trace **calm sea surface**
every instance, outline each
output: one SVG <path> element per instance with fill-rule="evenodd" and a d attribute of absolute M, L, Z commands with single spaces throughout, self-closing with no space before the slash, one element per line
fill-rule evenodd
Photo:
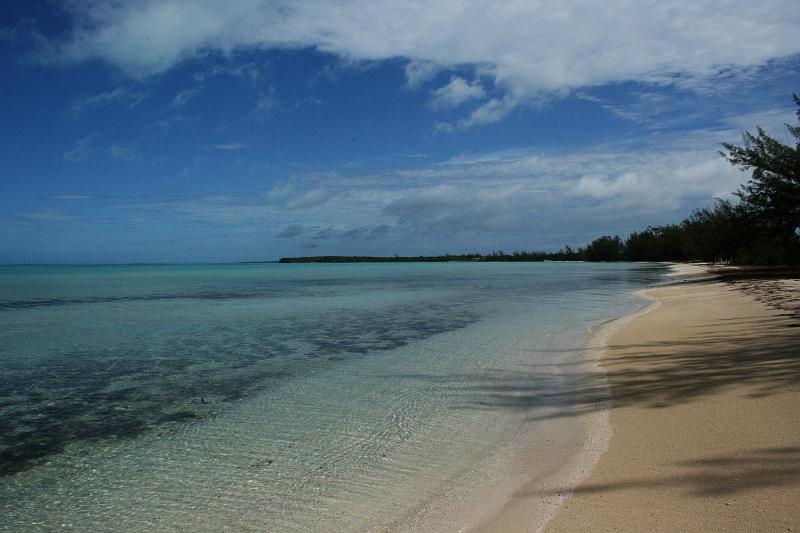
<path fill-rule="evenodd" d="M 660 280 L 666 270 L 660 265 L 553 263 L 388 264 L 0 267 L 0 530 L 172 530 L 181 529 L 360 530 L 399 526 L 435 500 L 445 501 L 454 487 L 472 487 L 459 499 L 481 498 L 481 491 L 492 491 L 492 478 L 514 470 L 514 455 L 526 447 L 517 437 L 547 439 L 548 425 L 530 426 L 555 411 L 568 415 L 576 365 L 584 359 L 588 328 L 643 306 L 630 292 Z"/>

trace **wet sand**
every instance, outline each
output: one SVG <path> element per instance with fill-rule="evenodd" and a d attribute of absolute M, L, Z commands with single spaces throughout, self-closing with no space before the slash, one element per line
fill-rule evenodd
<path fill-rule="evenodd" d="M 778 306 L 754 280 L 746 291 L 739 285 L 711 280 L 704 266 L 676 265 L 673 279 L 693 283 L 649 289 L 639 294 L 654 301 L 646 310 L 611 323 L 595 334 L 596 365 L 588 370 L 579 396 L 571 403 L 559 398 L 547 398 L 566 407 L 561 415 L 582 421 L 588 436 L 582 450 L 548 476 L 536 478 L 516 493 L 500 512 L 475 530 L 487 531 L 800 531 L 800 322 L 788 302 L 800 297 L 783 292 Z M 779 286 L 793 288 L 791 282 Z"/>
<path fill-rule="evenodd" d="M 612 433 L 609 447 L 545 530 L 552 531 L 795 531 L 800 529 L 800 324 L 792 312 L 770 307 L 730 284 L 715 282 L 650 289 L 642 293 L 656 302 L 650 311 L 632 320 L 609 338 L 607 353 L 602 358 L 611 391 L 610 422 Z"/>

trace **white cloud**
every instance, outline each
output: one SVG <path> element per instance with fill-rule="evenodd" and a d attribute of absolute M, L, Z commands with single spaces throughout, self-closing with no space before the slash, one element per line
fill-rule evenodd
<path fill-rule="evenodd" d="M 136 107 L 147 97 L 147 93 L 142 91 L 137 91 L 122 87 L 119 87 L 113 90 L 93 95 L 87 96 L 73 102 L 71 109 L 74 115 L 79 115 L 87 110 L 118 103 L 126 104 L 130 109 Z"/>
<path fill-rule="evenodd" d="M 431 107 L 435 109 L 447 109 L 457 107 L 471 100 L 478 99 L 482 99 L 485 95 L 485 91 L 478 80 L 471 82 L 457 76 L 453 76 L 448 84 L 432 91 Z"/>
<path fill-rule="evenodd" d="M 394 217 L 399 224 L 416 228 L 429 232 L 457 233 L 520 229 L 526 225 L 525 221 L 530 215 L 530 208 L 536 204 L 540 193 L 535 186 L 529 187 L 521 183 L 511 181 L 507 183 L 495 183 L 483 186 L 473 182 L 456 184 L 444 183 L 409 192 L 386 206 L 385 213 Z"/>
<path fill-rule="evenodd" d="M 331 190 L 324 187 L 311 184 L 304 184 L 285 183 L 272 187 L 265 195 L 266 199 L 274 205 L 280 208 L 291 210 L 300 209 L 305 209 L 322 205 L 332 198 L 336 194 Z"/>
<path fill-rule="evenodd" d="M 245 149 L 249 147 L 249 145 L 244 143 L 223 143 L 214 145 L 214 148 L 225 151 L 233 151 Z"/>
<path fill-rule="evenodd" d="M 288 201 L 285 206 L 291 209 L 301 209 L 320 205 L 328 201 L 332 197 L 333 193 L 325 189 L 317 188 L 308 191 Z"/>
<path fill-rule="evenodd" d="M 219 76 L 229 76 L 247 81 L 250 85 L 254 85 L 259 81 L 261 73 L 257 66 L 251 63 L 247 63 L 239 65 L 234 65 L 226 63 L 214 65 L 206 69 L 195 72 L 193 76 L 194 85 L 177 93 L 172 102 L 172 107 L 181 107 L 185 105 L 203 91 L 209 79 Z"/>
<path fill-rule="evenodd" d="M 372 232 L 364 228 L 382 228 L 383 238 L 401 240 L 410 236 L 422 247 L 445 238 L 475 243 L 488 242 L 506 246 L 580 244 L 599 233 L 630 231 L 651 224 L 675 222 L 718 197 L 729 195 L 748 177 L 718 156 L 719 141 L 737 141 L 740 133 L 735 129 L 714 129 L 673 136 L 657 136 L 646 146 L 605 145 L 591 149 L 554 153 L 526 150 L 464 155 L 445 162 L 366 175 L 311 175 L 294 177 L 269 189 L 263 197 L 209 197 L 157 205 L 159 210 L 171 211 L 189 219 L 228 224 L 268 224 L 285 237 L 298 231 L 293 225 L 314 229 L 307 234 L 310 240 L 335 242 L 371 238 Z M 791 112 L 784 111 L 784 120 L 791 120 Z"/>
<path fill-rule="evenodd" d="M 274 184 L 261 194 L 204 196 L 155 201 L 149 198 L 133 205 L 112 205 L 135 213 L 139 219 L 208 226 L 222 226 L 265 235 L 285 246 L 317 243 L 323 253 L 409 253 L 480 250 L 501 246 L 507 249 L 554 247 L 583 244 L 602 234 L 627 232 L 651 225 L 677 222 L 697 208 L 710 204 L 715 197 L 728 197 L 750 175 L 729 165 L 717 152 L 722 141 L 740 142 L 740 125 L 796 123 L 792 109 L 768 110 L 743 116 L 729 116 L 719 128 L 655 135 L 626 144 L 598 145 L 590 149 L 550 152 L 531 148 L 463 155 L 437 164 L 420 161 L 417 166 L 357 175 L 323 173 L 296 175 Z M 100 199 L 86 207 L 112 202 Z M 299 237 L 295 241 L 279 237 Z"/>
<path fill-rule="evenodd" d="M 473 126 L 487 124 L 500 121 L 510 114 L 520 103 L 519 99 L 511 96 L 507 96 L 503 98 L 493 98 L 473 110 L 467 118 L 463 119 L 458 122 L 458 127 L 462 129 L 469 128 Z M 456 128 L 450 128 L 451 130 Z"/>
<path fill-rule="evenodd" d="M 783 140 L 788 143 L 790 141 L 785 138 L 786 132 L 786 124 L 797 126 L 796 116 L 794 117 L 785 109 L 778 108 L 778 109 L 765 110 L 742 114 L 737 114 L 728 116 L 723 119 L 724 124 L 732 129 L 744 131 L 747 130 L 753 131 L 756 124 L 763 129 L 769 134 Z"/>
<path fill-rule="evenodd" d="M 646 209 L 654 202 L 658 203 L 657 209 L 678 209 L 689 200 L 700 199 L 707 204 L 714 197 L 726 197 L 738 187 L 742 180 L 742 175 L 714 152 L 705 153 L 683 152 L 662 154 L 648 153 L 649 161 L 642 161 L 637 158 L 627 161 L 627 165 L 614 174 L 583 174 L 567 192 L 577 197 L 595 201 L 597 206 L 616 209 Z"/>
<path fill-rule="evenodd" d="M 441 68 L 434 63 L 429 61 L 422 61 L 412 60 L 405 67 L 405 72 L 408 88 L 416 88 L 429 81 L 433 78 L 440 69 Z"/>
<path fill-rule="evenodd" d="M 257 65 L 253 63 L 238 64 L 240 65 L 228 64 L 217 64 L 207 69 L 196 72 L 193 76 L 196 81 L 201 83 L 213 77 L 220 76 L 230 76 L 242 79 L 253 85 L 257 83 L 261 77 L 261 72 Z"/>
<path fill-rule="evenodd" d="M 181 91 L 173 98 L 172 105 L 174 107 L 181 107 L 185 105 L 193 98 L 202 90 L 202 86 L 196 86 Z"/>
<path fill-rule="evenodd" d="M 796 0 L 770 0 L 759 3 L 733 2 L 729 0 L 649 2 L 615 0 L 588 3 L 576 0 L 511 2 L 448 0 L 432 3 L 426 1 L 350 0 L 335 3 L 322 0 L 241 0 L 232 3 L 213 0 L 141 0 L 137 2 L 94 1 L 69 4 L 75 23 L 70 39 L 51 46 L 48 61 L 75 61 L 97 58 L 120 68 L 128 77 L 141 78 L 166 71 L 182 61 L 216 50 L 229 55 L 238 50 L 313 47 L 355 63 L 401 57 L 408 60 L 406 71 L 408 86 L 419 86 L 439 71 L 468 65 L 507 95 L 478 107 L 461 127 L 495 121 L 505 116 L 515 106 L 537 96 L 558 95 L 581 88 L 626 81 L 672 84 L 700 91 L 709 91 L 719 79 L 735 80 L 738 75 L 753 76 L 754 68 L 768 61 L 800 53 L 800 42 L 796 37 L 800 16 Z"/>
<path fill-rule="evenodd" d="M 395 192 L 396 196 L 385 204 L 384 212 L 398 224 L 421 235 L 465 235 L 479 241 L 482 234 L 523 235 L 561 235 L 572 232 L 586 239 L 596 232 L 628 231 L 651 224 L 676 222 L 698 208 L 709 204 L 717 197 L 728 198 L 749 176 L 726 162 L 718 153 L 721 141 L 739 142 L 739 124 L 778 124 L 794 121 L 790 110 L 775 110 L 726 119 L 726 128 L 700 130 L 681 134 L 655 136 L 643 145 L 641 140 L 631 145 L 603 145 L 592 149 L 555 153 L 521 150 L 462 156 L 443 163 L 396 173 L 396 178 L 407 186 Z"/>

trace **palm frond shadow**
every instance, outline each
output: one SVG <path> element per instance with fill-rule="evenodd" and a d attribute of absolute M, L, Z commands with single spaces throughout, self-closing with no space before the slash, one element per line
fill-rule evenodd
<path fill-rule="evenodd" d="M 737 323 L 731 328 L 745 333 L 718 334 L 702 330 L 685 341 L 656 342 L 609 346 L 610 350 L 602 362 L 608 371 L 586 370 L 576 357 L 565 357 L 554 351 L 554 357 L 563 361 L 533 364 L 519 372 L 498 371 L 479 374 L 405 375 L 416 380 L 427 380 L 451 394 L 461 409 L 519 409 L 530 413 L 530 421 L 576 416 L 607 408 L 614 409 L 631 405 L 659 408 L 693 401 L 735 385 L 747 384 L 750 396 L 768 396 L 781 391 L 796 389 L 800 383 L 800 344 L 791 319 L 779 318 L 778 327 L 754 336 L 751 332 L 758 331 L 759 318 L 753 318 L 747 323 Z M 564 349 L 564 353 L 577 353 L 586 348 Z M 609 402 L 609 386 L 613 391 L 613 401 Z M 638 364 L 646 359 L 647 365 Z"/>
<path fill-rule="evenodd" d="M 738 494 L 768 487 L 786 487 L 800 484 L 800 447 L 778 447 L 774 448 L 760 448 L 743 451 L 734 455 L 721 455 L 681 462 L 673 464 L 681 474 L 663 477 L 645 476 L 608 483 L 585 483 L 571 490 L 576 495 L 632 489 L 641 490 L 658 490 L 666 488 L 678 489 L 694 497 L 712 497 Z M 563 493 L 566 489 L 543 491 L 528 491 L 532 494 L 554 495 Z"/>

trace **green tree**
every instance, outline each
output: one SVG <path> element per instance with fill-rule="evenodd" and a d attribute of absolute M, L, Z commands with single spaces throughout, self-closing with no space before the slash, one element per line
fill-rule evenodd
<path fill-rule="evenodd" d="M 593 241 L 586 247 L 585 254 L 586 260 L 591 261 L 618 261 L 623 259 L 623 244 L 619 236 L 603 236 Z"/>
<path fill-rule="evenodd" d="M 687 258 L 711 262 L 724 262 L 765 263 L 769 261 L 761 259 L 746 260 L 740 251 L 751 246 L 758 238 L 758 234 L 755 230 L 746 210 L 742 205 L 718 199 L 713 206 L 700 209 L 682 222 L 678 228 L 684 235 L 682 246 L 683 254 Z"/>
<path fill-rule="evenodd" d="M 657 227 L 649 227 L 643 231 L 630 233 L 624 244 L 624 259 L 630 261 L 682 261 L 688 258 L 686 250 L 686 230 L 677 224 Z"/>
<path fill-rule="evenodd" d="M 800 227 L 800 126 L 794 127 L 786 124 L 789 135 L 794 138 L 794 146 L 786 144 L 766 134 L 762 128 L 757 127 L 756 135 L 744 131 L 742 146 L 726 143 L 722 144 L 728 153 L 720 152 L 730 163 L 744 170 L 752 170 L 752 177 L 736 194 L 742 200 L 742 205 L 757 226 L 768 232 L 767 237 L 772 240 L 785 241 L 787 245 L 797 244 L 797 238 Z M 800 107 L 800 97 L 793 95 L 794 102 Z M 800 109 L 797 114 L 800 121 Z"/>

